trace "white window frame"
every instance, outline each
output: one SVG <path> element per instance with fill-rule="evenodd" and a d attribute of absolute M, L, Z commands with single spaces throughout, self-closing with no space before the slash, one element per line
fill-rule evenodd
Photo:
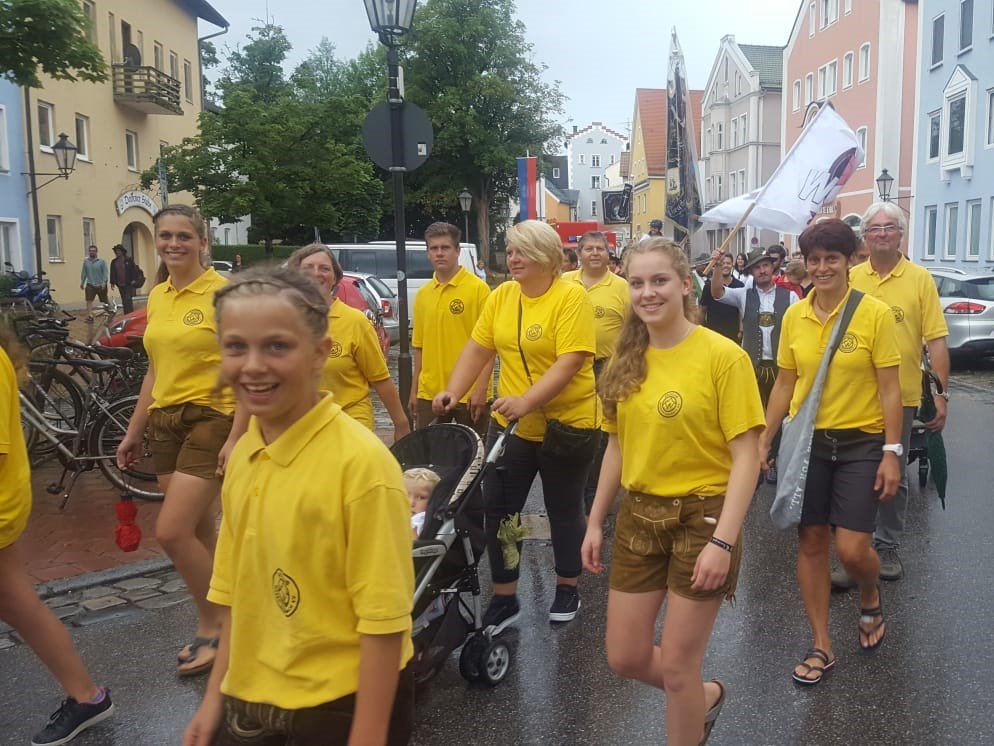
<path fill-rule="evenodd" d="M 162 44 L 157 41 L 153 41 L 153 65 L 155 69 L 161 72 L 165 72 L 165 51 Z"/>
<path fill-rule="evenodd" d="M 601 177 L 598 175 L 593 175 L 589 178 L 591 178 L 591 184 L 590 188 L 597 190 L 601 189 Z"/>
<path fill-rule="evenodd" d="M 90 122 L 89 117 L 76 113 L 74 121 L 75 127 L 75 144 L 77 148 L 77 159 L 87 162 L 91 162 L 90 133 Z"/>
<path fill-rule="evenodd" d="M 13 265 L 15 270 L 20 270 L 23 263 L 20 250 L 19 225 L 17 219 L 0 217 L 0 262 L 9 262 Z M 3 240 L 6 235 L 7 241 Z"/>
<path fill-rule="evenodd" d="M 958 64 L 943 92 L 942 129 L 940 152 L 940 180 L 949 181 L 949 172 L 959 170 L 962 178 L 972 178 L 973 173 L 975 142 L 977 81 L 966 74 L 962 67 Z M 949 154 L 950 125 L 951 121 L 950 113 L 951 105 L 961 98 L 966 99 L 963 120 L 963 148 L 961 152 Z"/>
<path fill-rule="evenodd" d="M 828 80 L 827 97 L 835 96 L 838 90 L 838 65 L 837 60 L 834 59 L 827 64 L 827 82 Z"/>
<path fill-rule="evenodd" d="M 125 142 L 126 162 L 128 170 L 134 172 L 139 172 L 139 160 L 140 162 L 138 135 L 135 131 L 125 130 Z"/>
<path fill-rule="evenodd" d="M 97 245 L 97 239 L 95 219 L 93 218 L 84 217 L 82 220 L 82 224 L 83 250 L 85 255 L 90 245 Z"/>
<path fill-rule="evenodd" d="M 958 220 L 958 212 L 959 202 L 954 203 L 947 203 L 944 207 L 944 235 L 943 258 L 949 260 L 955 260 L 957 256 Z"/>
<path fill-rule="evenodd" d="M 992 197 L 990 201 L 990 225 L 989 240 L 990 242 L 988 258 L 989 261 L 994 261 L 994 197 Z"/>
<path fill-rule="evenodd" d="M 745 179 L 745 170 L 741 168 L 738 172 L 738 178 L 740 193 L 744 194 L 748 191 Z"/>
<path fill-rule="evenodd" d="M 818 68 L 817 93 L 819 99 L 822 99 L 826 97 L 827 83 L 827 65 L 823 65 Z"/>
<path fill-rule="evenodd" d="M 716 150 L 720 152 L 724 150 L 724 130 L 722 122 L 718 122 L 716 126 Z"/>
<path fill-rule="evenodd" d="M 944 19 L 945 15 L 943 12 L 932 19 L 931 34 L 930 65 L 929 70 L 938 68 L 942 65 L 944 58 Z M 936 25 L 940 23 L 942 27 L 937 35 Z"/>
<path fill-rule="evenodd" d="M 868 42 L 861 45 L 859 50 L 858 67 L 858 83 L 863 83 L 869 80 L 870 76 L 871 50 L 871 44 Z"/>
<path fill-rule="evenodd" d="M 926 115 L 927 123 L 926 148 L 926 163 L 934 163 L 938 162 L 942 151 L 942 110 L 937 110 Z M 935 154 L 932 154 L 932 135 L 933 121 L 937 120 L 939 128 Z"/>
<path fill-rule="evenodd" d="M 960 0 L 959 33 L 958 43 L 959 55 L 969 51 L 973 48 L 973 38 L 974 32 L 973 25 L 974 13 L 975 9 L 973 0 Z M 964 27 L 964 20 L 969 20 L 969 37 L 967 45 L 963 45 Z M 969 15 L 967 16 L 963 11 L 969 6 Z"/>
<path fill-rule="evenodd" d="M 189 60 L 183 60 L 183 73 L 184 77 L 183 82 L 184 93 L 186 101 L 193 103 L 193 79 L 192 66 Z"/>
<path fill-rule="evenodd" d="M 814 91 L 814 76 L 812 72 L 805 75 L 805 106 L 809 105 L 813 101 Z"/>
<path fill-rule="evenodd" d="M 860 146 L 863 150 L 865 155 L 863 163 L 857 169 L 864 169 L 868 160 L 868 127 L 866 126 L 858 127 L 855 133 Z"/>
<path fill-rule="evenodd" d="M 716 183 L 716 201 L 719 202 L 723 201 L 723 179 L 721 175 L 717 175 L 715 185 Z"/>
<path fill-rule="evenodd" d="M 980 243 L 982 227 L 982 203 L 980 199 L 966 201 L 965 205 L 966 209 L 966 228 L 965 259 L 972 261 L 979 261 L 980 257 Z M 974 210 L 976 213 L 976 223 L 974 226 L 973 216 Z"/>
<path fill-rule="evenodd" d="M 578 164 L 581 165 L 586 165 L 586 155 L 582 153 L 581 152 L 578 156 Z"/>
<path fill-rule="evenodd" d="M 731 143 L 733 148 L 738 147 L 739 143 L 739 125 L 738 118 L 734 117 L 731 121 Z"/>
<path fill-rule="evenodd" d="M 740 115 L 741 123 L 740 127 L 741 131 L 741 145 L 747 145 L 749 141 L 748 132 L 748 116 L 749 115 L 745 114 Z"/>
<path fill-rule="evenodd" d="M 555 166 L 552 170 L 552 178 L 555 179 L 559 179 L 560 177 L 560 172 L 561 174 L 560 168 L 556 167 Z"/>
<path fill-rule="evenodd" d="M 985 149 L 994 148 L 994 88 L 989 88 L 987 91 L 986 131 L 985 136 Z"/>
<path fill-rule="evenodd" d="M 844 0 L 844 15 L 848 15 L 852 13 L 853 5 L 853 0 Z"/>
<path fill-rule="evenodd" d="M 52 146 L 55 142 L 55 108 L 52 104 L 39 100 L 36 103 L 36 114 L 38 130 L 38 140 L 40 150 L 47 153 L 53 153 Z M 40 113 L 43 108 L 47 111 L 47 128 L 43 128 L 42 119 Z M 48 142 L 47 144 L 43 141 L 47 138 Z"/>
<path fill-rule="evenodd" d="M 794 81 L 793 85 L 792 110 L 795 112 L 799 111 L 800 107 L 801 86 L 801 82 L 799 79 Z"/>
<path fill-rule="evenodd" d="M 737 173 L 733 171 L 729 175 L 729 197 L 732 198 L 738 195 L 737 186 Z"/>
<path fill-rule="evenodd" d="M 614 165 L 616 161 L 616 156 L 612 153 L 609 157 L 609 165 Z"/>
<path fill-rule="evenodd" d="M 596 168 L 600 167 L 600 154 L 591 154 L 591 167 Z"/>
<path fill-rule="evenodd" d="M 82 5 L 83 13 L 89 22 L 89 26 L 85 32 L 88 40 L 96 45 L 97 41 L 96 14 L 96 8 L 95 3 L 90 0 L 83 0 Z"/>
<path fill-rule="evenodd" d="M 817 4 L 813 1 L 810 2 L 808 11 L 809 15 L 809 37 L 813 37 L 816 33 L 817 19 Z"/>
<path fill-rule="evenodd" d="M 48 259 L 50 263 L 64 263 L 64 256 L 61 225 L 61 215 L 46 215 L 46 242 Z M 53 253 L 53 234 L 55 244 Z M 54 235 L 52 230 L 54 225 Z"/>
<path fill-rule="evenodd" d="M 10 169 L 10 159 L 7 118 L 7 111 L 5 106 L 0 103 L 0 173 L 8 173 Z"/>
<path fill-rule="evenodd" d="M 597 200 L 591 200 L 591 212 L 590 210 L 591 217 L 597 217 L 597 208 L 598 204 Z"/>
<path fill-rule="evenodd" d="M 847 89 L 853 87 L 853 77 L 854 55 L 853 51 L 847 51 L 843 57 L 842 74 L 842 88 Z"/>
<path fill-rule="evenodd" d="M 923 258 L 930 259 L 934 259 L 936 255 L 937 225 L 937 205 L 925 206 L 923 217 L 924 229 Z"/>

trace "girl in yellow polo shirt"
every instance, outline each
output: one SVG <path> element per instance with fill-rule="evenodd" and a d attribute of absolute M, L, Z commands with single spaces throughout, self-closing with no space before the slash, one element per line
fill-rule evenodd
<path fill-rule="evenodd" d="M 336 297 L 335 291 L 343 276 L 343 271 L 336 258 L 323 244 L 313 243 L 294 252 L 288 262 L 289 266 L 310 275 L 317 282 L 329 305 L 329 333 L 331 348 L 322 373 L 322 388 L 331 392 L 347 414 L 375 432 L 375 424 L 369 390 L 372 386 L 388 411 L 394 426 L 394 439 L 398 440 L 410 432 L 410 425 L 400 400 L 398 391 L 391 378 L 374 330 L 365 315 Z"/>
<path fill-rule="evenodd" d="M 828 369 L 815 423 L 798 536 L 797 577 L 812 635 L 812 644 L 792 673 L 793 680 L 803 686 L 817 685 L 836 662 L 828 626 L 830 587 L 829 552 L 833 536 L 841 564 L 860 587 L 861 610 L 856 630 L 859 646 L 866 651 L 876 650 L 886 633 L 879 586 L 879 558 L 871 543 L 879 502 L 895 496 L 905 460 L 900 440 L 903 419 L 895 322 L 890 307 L 867 294 L 861 298 Z M 815 289 L 801 302 L 792 306 L 784 316 L 778 355 L 779 373 L 770 397 L 759 450 L 766 469 L 765 454 L 785 415 L 796 414 L 811 388 L 833 327 L 850 297 L 849 271 L 858 242 L 851 228 L 839 219 L 825 219 L 809 226 L 799 237 L 799 245 Z"/>
<path fill-rule="evenodd" d="M 216 537 L 217 500 L 225 459 L 244 428 L 244 418 L 233 426 L 234 401 L 229 390 L 217 390 L 220 357 L 213 311 L 213 293 L 227 283 L 215 270 L 204 267 L 208 243 L 206 223 L 196 210 L 186 205 L 169 205 L 154 217 L 156 250 L 169 277 L 152 288 L 147 303 L 147 325 L 143 341 L 149 357 L 149 367 L 128 430 L 116 453 L 121 469 L 142 457 L 146 430 L 154 469 L 165 498 L 156 523 L 156 537 L 186 584 L 197 606 L 198 624 L 192 641 L 179 652 L 179 675 L 190 675 L 208 671 L 215 657 L 221 610 L 206 599 Z"/>
<path fill-rule="evenodd" d="M 224 380 L 233 387 L 241 407 L 252 415 L 248 430 L 233 451 L 222 494 L 223 516 L 209 598 L 230 610 L 223 625 L 218 657 L 202 704 L 185 732 L 183 744 L 231 746 L 250 742 L 326 746 L 353 744 L 407 744 L 412 727 L 413 681 L 406 666 L 412 655 L 411 615 L 414 586 L 410 546 L 410 505 L 399 465 L 375 434 L 345 414 L 332 397 L 319 390 L 319 378 L 331 344 L 327 332 L 328 306 L 317 286 L 296 270 L 246 270 L 216 297 Z"/>
<path fill-rule="evenodd" d="M 0 326 L 0 621 L 10 625 L 46 666 L 65 691 L 67 698 L 45 727 L 31 741 L 40 746 L 65 743 L 74 735 L 110 716 L 114 710 L 108 691 L 96 685 L 90 677 L 72 642 L 65 626 L 40 599 L 26 570 L 18 539 L 25 529 L 31 510 L 31 477 L 27 451 L 21 426 L 17 373 L 11 358 L 17 362 L 19 371 L 23 372 L 26 356 L 14 340 L 14 335 L 5 327 Z M 8 737 L 18 741 L 18 736 L 9 733 Z"/>
<path fill-rule="evenodd" d="M 725 700 L 725 687 L 717 680 L 703 683 L 701 669 L 708 641 L 723 598 L 733 597 L 741 555 L 741 528 L 758 476 L 755 452 L 763 419 L 758 389 L 748 356 L 735 342 L 694 323 L 696 310 L 689 264 L 680 246 L 657 237 L 634 246 L 626 256 L 630 304 L 614 356 L 601 380 L 608 443 L 582 549 L 585 568 L 601 573 L 602 526 L 620 485 L 628 490 L 618 514 L 609 587 L 606 642 L 608 663 L 615 672 L 665 690 L 667 697 L 667 743 L 705 743 Z M 667 606 L 660 645 L 655 645 L 655 623 L 665 598 Z"/>

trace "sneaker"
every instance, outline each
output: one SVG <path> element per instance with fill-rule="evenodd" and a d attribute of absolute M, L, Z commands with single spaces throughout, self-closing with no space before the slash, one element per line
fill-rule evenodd
<path fill-rule="evenodd" d="M 494 595 L 483 617 L 483 628 L 493 627 L 492 634 L 496 635 L 501 633 L 506 628 L 516 622 L 520 617 L 520 607 L 516 595 Z"/>
<path fill-rule="evenodd" d="M 831 574 L 831 588 L 835 591 L 847 591 L 857 586 L 857 582 L 851 578 L 843 567 L 840 566 L 832 569 Z"/>
<path fill-rule="evenodd" d="M 772 467 L 766 472 L 765 479 L 767 484 L 774 485 L 777 483 L 778 476 L 776 467 Z"/>
<path fill-rule="evenodd" d="M 880 558 L 880 579 L 887 581 L 895 581 L 903 578 L 903 565 L 895 548 L 880 548 L 878 551 Z"/>
<path fill-rule="evenodd" d="M 71 697 L 64 700 L 59 709 L 51 715 L 45 728 L 33 737 L 31 742 L 32 746 L 58 746 L 68 743 L 85 730 L 112 715 L 115 710 L 108 690 L 103 689 L 103 699 L 96 703 L 80 703 Z"/>
<path fill-rule="evenodd" d="M 555 599 L 550 609 L 549 616 L 550 621 L 555 622 L 568 622 L 574 619 L 580 607 L 580 597 L 576 586 L 560 584 L 556 586 Z"/>

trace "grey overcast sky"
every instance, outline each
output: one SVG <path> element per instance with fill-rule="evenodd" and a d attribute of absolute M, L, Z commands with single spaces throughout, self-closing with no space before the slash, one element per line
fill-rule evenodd
<path fill-rule="evenodd" d="M 548 81 L 559 80 L 568 99 L 563 124 L 583 126 L 595 120 L 628 135 L 636 88 L 663 88 L 666 84 L 670 27 L 676 27 L 686 61 L 692 89 L 705 87 L 722 36 L 734 33 L 737 43 L 785 46 L 801 0 L 517 0 L 518 17 L 525 24 L 527 39 L 534 45 L 534 62 L 546 64 Z M 339 58 L 355 57 L 373 38 L 361 0 L 208 0 L 232 24 L 228 34 L 215 40 L 223 56 L 225 45 L 243 44 L 252 27 L 267 17 L 283 27 L 294 48 L 287 62 L 291 69 L 326 37 L 334 44 Z M 217 30 L 202 23 L 202 34 Z"/>

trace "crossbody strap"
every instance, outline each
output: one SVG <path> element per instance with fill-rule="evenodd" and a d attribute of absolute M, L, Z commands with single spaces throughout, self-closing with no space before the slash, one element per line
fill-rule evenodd
<path fill-rule="evenodd" d="M 517 327 L 517 344 L 520 357 L 527 377 L 529 382 L 530 386 L 534 386 L 527 361 L 523 353 L 523 350 L 521 344 L 521 337 L 523 313 L 523 308 L 521 300 L 519 296 L 518 304 Z"/>

